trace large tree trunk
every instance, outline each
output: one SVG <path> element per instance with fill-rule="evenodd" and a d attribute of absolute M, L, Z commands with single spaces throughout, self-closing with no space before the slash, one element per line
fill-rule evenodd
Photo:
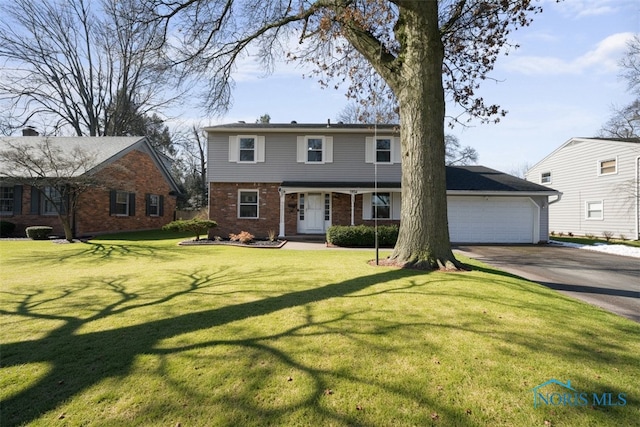
<path fill-rule="evenodd" d="M 402 198 L 400 231 L 397 243 L 390 259 L 392 263 L 407 267 L 427 269 L 456 269 L 462 267 L 452 254 L 449 237 L 447 214 L 444 128 L 445 105 L 442 72 L 444 50 L 438 25 L 437 1 L 412 2 L 409 9 L 401 9 L 401 28 L 397 29 L 404 42 L 402 58 L 401 76 L 396 87 L 392 87 L 399 101 L 402 151 Z"/>

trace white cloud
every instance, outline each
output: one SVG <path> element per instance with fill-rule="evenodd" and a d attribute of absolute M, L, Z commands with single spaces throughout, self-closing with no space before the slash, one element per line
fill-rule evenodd
<path fill-rule="evenodd" d="M 517 72 L 528 75 L 548 75 L 571 74 L 581 74 L 587 71 L 602 73 L 616 72 L 618 68 L 618 64 L 619 60 L 626 50 L 628 41 L 632 38 L 633 34 L 629 32 L 619 33 L 607 37 L 596 45 L 593 49 L 573 59 L 567 59 L 554 57 L 534 56 L 514 56 L 512 60 L 504 65 L 510 71 Z"/>
<path fill-rule="evenodd" d="M 566 15 L 577 19 L 585 17 L 601 16 L 615 13 L 626 4 L 632 4 L 632 1 L 618 0 L 564 0 L 560 5 L 561 10 L 563 10 Z"/>

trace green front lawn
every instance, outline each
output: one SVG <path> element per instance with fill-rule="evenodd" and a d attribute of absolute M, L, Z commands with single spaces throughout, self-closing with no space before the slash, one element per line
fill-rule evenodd
<path fill-rule="evenodd" d="M 177 235 L 156 232 L 104 237 L 87 243 L 65 244 L 30 241 L 0 241 L 1 316 L 0 425 L 71 426 L 237 426 L 267 425 L 338 426 L 430 426 L 579 426 L 634 425 L 640 416 L 640 325 L 468 259 L 475 271 L 463 273 L 426 273 L 367 265 L 374 251 L 325 250 L 321 251 L 268 250 L 219 246 L 177 246 Z M 566 383 L 588 398 L 588 405 L 543 405 L 533 408 L 533 388 L 553 378 Z M 618 403 L 621 392 L 626 406 L 591 406 L 594 392 L 604 402 Z M 563 399 L 564 389 L 552 384 L 543 390 Z"/>

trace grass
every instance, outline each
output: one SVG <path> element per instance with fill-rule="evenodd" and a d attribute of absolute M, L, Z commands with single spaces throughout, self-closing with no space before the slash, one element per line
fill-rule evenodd
<path fill-rule="evenodd" d="M 610 239 L 607 243 L 606 239 L 593 237 L 594 238 L 582 237 L 573 237 L 559 236 L 555 235 L 549 237 L 553 240 L 565 242 L 581 244 L 585 245 L 606 244 L 617 244 L 631 246 L 636 247 L 640 247 L 640 240 L 630 240 Z"/>
<path fill-rule="evenodd" d="M 102 237 L 85 244 L 58 244 L 30 241 L 0 241 L 1 314 L 0 425 L 67 426 L 239 426 L 277 425 L 332 426 L 429 426 L 606 426 L 633 425 L 640 417 L 640 325 L 466 258 L 475 271 L 464 273 L 427 273 L 369 266 L 372 251 L 312 251 L 266 250 L 218 246 L 177 246 L 180 236 L 155 232 Z M 570 383 L 579 392 L 617 395 L 625 392 L 626 406 L 533 406 L 533 387 L 553 378 Z M 563 393 L 556 385 L 545 390 Z"/>

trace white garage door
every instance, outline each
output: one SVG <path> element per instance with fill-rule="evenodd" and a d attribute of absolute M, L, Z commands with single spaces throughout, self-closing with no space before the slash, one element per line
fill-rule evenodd
<path fill-rule="evenodd" d="M 450 238 L 452 242 L 463 243 L 535 243 L 534 236 L 534 226 L 536 219 L 536 208 L 529 198 L 504 197 L 448 196 L 448 215 Z"/>

